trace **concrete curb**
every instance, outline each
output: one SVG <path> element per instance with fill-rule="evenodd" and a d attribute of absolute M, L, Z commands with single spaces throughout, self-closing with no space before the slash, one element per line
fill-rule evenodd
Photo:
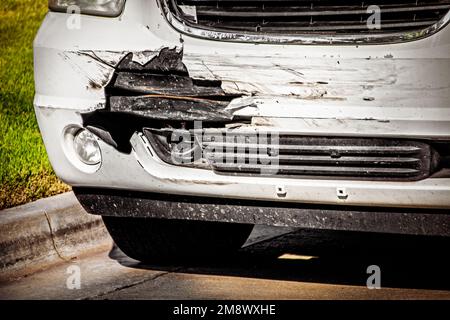
<path fill-rule="evenodd" d="M 86 253 L 100 250 L 112 246 L 112 241 L 100 217 L 87 214 L 81 206 L 72 192 L 63 194 L 40 200 L 17 207 L 0 211 L 0 281 L 6 281 L 32 273 L 57 263 L 67 261 Z"/>

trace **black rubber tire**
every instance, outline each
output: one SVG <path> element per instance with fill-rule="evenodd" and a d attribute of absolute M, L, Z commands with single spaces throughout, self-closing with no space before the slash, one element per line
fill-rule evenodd
<path fill-rule="evenodd" d="M 127 255 L 136 260 L 148 263 L 167 262 L 187 262 L 226 256 L 236 251 L 243 245 L 253 229 L 253 225 L 247 224 L 226 223 L 201 221 L 179 220 L 147 218 L 103 216 L 103 220 L 110 234 L 118 247 Z"/>

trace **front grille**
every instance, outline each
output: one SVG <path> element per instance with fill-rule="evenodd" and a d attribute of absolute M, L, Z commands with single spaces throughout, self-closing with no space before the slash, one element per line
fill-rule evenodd
<path fill-rule="evenodd" d="M 415 1 L 407 0 L 380 0 L 372 2 L 350 0 L 346 1 L 328 0 L 230 0 L 168 0 L 171 12 L 186 24 L 218 31 L 233 32 L 241 32 L 264 35 L 283 34 L 301 35 L 316 34 L 328 35 L 379 34 L 421 30 L 425 29 L 437 23 L 450 10 L 450 0 Z M 369 29 L 367 22 L 373 11 L 367 14 L 367 8 L 373 4 L 380 8 L 380 28 Z"/>
<path fill-rule="evenodd" d="M 240 174 L 297 177 L 332 177 L 393 180 L 418 180 L 428 177 L 433 170 L 434 165 L 432 148 L 427 144 L 422 142 L 390 139 L 313 137 L 268 134 L 264 133 L 233 133 L 228 130 L 223 132 L 213 130 L 213 132 L 203 132 L 202 135 L 191 133 L 188 142 L 185 134 L 177 133 L 177 137 L 184 136 L 184 149 L 180 152 L 184 161 L 182 165 L 205 167 L 205 163 L 217 173 L 226 174 Z M 167 154 L 160 157 L 167 162 L 173 162 L 169 159 L 178 151 L 179 141 L 168 141 L 166 147 L 162 146 L 161 139 L 155 139 L 155 130 L 143 130 L 160 156 L 163 151 Z M 194 146 L 196 142 L 203 152 L 199 153 Z M 186 148 L 186 142 L 193 143 Z M 165 136 L 169 136 L 166 131 Z"/>

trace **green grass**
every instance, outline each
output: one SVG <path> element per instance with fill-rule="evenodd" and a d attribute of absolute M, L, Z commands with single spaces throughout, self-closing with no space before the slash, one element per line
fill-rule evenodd
<path fill-rule="evenodd" d="M 58 180 L 51 167 L 39 132 L 33 109 L 34 84 L 33 79 L 33 63 L 32 42 L 41 22 L 47 11 L 47 0 L 0 0 L 0 180 L 0 209 L 17 205 L 68 190 L 68 187 Z"/>

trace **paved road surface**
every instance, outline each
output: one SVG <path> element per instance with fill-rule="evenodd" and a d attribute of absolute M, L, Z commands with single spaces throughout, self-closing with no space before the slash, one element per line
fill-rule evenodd
<path fill-rule="evenodd" d="M 450 299 L 450 265 L 448 261 L 449 241 L 413 237 L 298 230 L 263 227 L 255 228 L 247 244 L 236 257 L 222 261 L 213 261 L 181 266 L 144 265 L 127 257 L 117 248 L 80 258 L 12 282 L 0 284 L 0 299 L 30 298 L 35 299 L 224 299 Z M 378 265 L 381 270 L 381 290 L 369 290 L 366 286 L 367 275 L 366 270 L 369 265 Z M 72 265 L 79 266 L 81 289 L 68 290 L 66 282 L 68 277 L 67 268 Z"/>

